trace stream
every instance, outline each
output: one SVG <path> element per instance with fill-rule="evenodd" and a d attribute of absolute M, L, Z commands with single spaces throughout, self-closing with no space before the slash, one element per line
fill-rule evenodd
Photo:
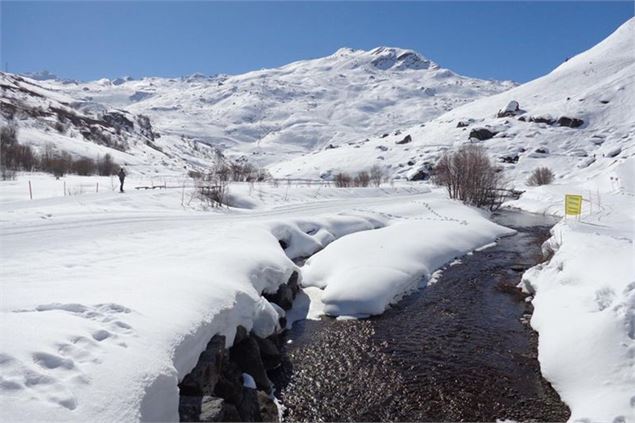
<path fill-rule="evenodd" d="M 524 270 L 542 261 L 541 243 L 549 237 L 549 228 L 556 222 L 547 217 L 503 210 L 492 217 L 495 222 L 517 229 L 517 234 L 499 240 L 496 246 L 462 257 L 459 264 L 447 267 L 438 281 L 406 297 L 382 315 L 362 320 L 339 320 L 327 318 L 297 322 L 285 335 L 282 365 L 270 375 L 284 409 L 284 421 L 494 421 L 499 418 L 523 421 L 566 421 L 570 413 L 549 383 L 542 378 L 537 357 L 538 336 L 528 324 L 533 308 L 517 287 Z"/>

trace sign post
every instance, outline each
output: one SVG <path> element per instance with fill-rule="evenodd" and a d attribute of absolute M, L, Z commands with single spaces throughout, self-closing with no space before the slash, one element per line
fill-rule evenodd
<path fill-rule="evenodd" d="M 583 199 L 581 195 L 577 195 L 565 194 L 565 216 L 572 215 L 577 216 L 581 216 L 582 204 Z"/>

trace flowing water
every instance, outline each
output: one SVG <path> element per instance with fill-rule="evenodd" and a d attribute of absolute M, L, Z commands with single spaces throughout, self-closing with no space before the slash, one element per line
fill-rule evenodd
<path fill-rule="evenodd" d="M 284 419 L 291 421 L 493 421 L 497 419 L 511 419 L 525 421 L 565 421 L 570 413 L 549 383 L 542 378 L 537 357 L 537 334 L 527 325 L 532 309 L 516 286 L 524 270 L 542 261 L 541 244 L 548 236 L 549 227 L 555 222 L 544 217 L 515 212 L 502 212 L 493 218 L 498 222 L 519 230 L 516 235 L 502 239 L 495 246 L 462 258 L 460 264 L 448 267 L 437 282 L 407 297 L 382 315 L 364 320 L 338 320 L 327 318 L 317 321 L 299 321 L 287 334 L 283 365 L 271 376 L 277 387 L 277 394 L 285 408 Z"/>

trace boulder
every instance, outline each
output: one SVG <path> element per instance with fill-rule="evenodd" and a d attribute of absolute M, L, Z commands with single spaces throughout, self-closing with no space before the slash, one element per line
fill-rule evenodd
<path fill-rule="evenodd" d="M 498 133 L 486 128 L 475 128 L 470 131 L 469 135 L 469 139 L 475 139 L 483 141 L 491 138 Z"/>
<path fill-rule="evenodd" d="M 252 376 L 257 385 L 258 389 L 268 392 L 271 392 L 271 383 L 267 376 L 265 367 L 261 357 L 259 345 L 254 336 L 249 336 L 248 338 L 236 344 L 230 348 L 230 360 L 235 363 L 242 372 L 247 373 Z"/>
<path fill-rule="evenodd" d="M 558 125 L 566 127 L 575 128 L 582 126 L 585 123 L 582 119 L 566 117 L 567 116 L 561 116 L 557 121 Z"/>
<path fill-rule="evenodd" d="M 529 122 L 540 123 L 544 123 L 549 125 L 553 125 L 556 121 L 549 115 L 541 115 L 537 116 L 533 116 L 529 118 Z"/>
<path fill-rule="evenodd" d="M 498 111 L 497 116 L 498 118 L 505 117 L 514 116 L 520 112 L 520 108 L 518 102 L 514 100 L 511 100 L 504 109 Z"/>
<path fill-rule="evenodd" d="M 262 361 L 266 370 L 270 370 L 276 368 L 280 366 L 282 362 L 282 356 L 280 351 L 278 347 L 274 341 L 270 338 L 262 338 L 255 336 L 254 337 L 258 343 L 258 344 Z"/>
<path fill-rule="evenodd" d="M 240 421 L 245 422 L 253 422 L 262 421 L 260 414 L 260 405 L 258 401 L 258 391 L 250 388 L 244 387 L 243 390 L 243 398 L 240 404 L 237 405 L 237 410 L 240 417 Z"/>
<path fill-rule="evenodd" d="M 412 138 L 410 134 L 407 134 L 402 140 L 398 141 L 396 141 L 396 144 L 400 145 L 410 143 L 412 140 Z"/>
<path fill-rule="evenodd" d="M 283 309 L 288 310 L 292 308 L 293 302 L 295 296 L 293 291 L 291 287 L 286 284 L 281 284 L 277 289 L 276 293 L 272 294 L 263 293 L 263 297 L 268 300 L 268 301 L 277 305 Z"/>
<path fill-rule="evenodd" d="M 182 395 L 210 395 L 214 392 L 214 388 L 221 376 L 221 370 L 225 352 L 225 336 L 216 335 L 211 339 L 206 348 L 200 355 L 197 363 L 193 370 L 185 376 L 183 380 L 179 385 L 179 389 Z"/>
<path fill-rule="evenodd" d="M 273 399 L 268 395 L 260 391 L 257 394 L 260 411 L 260 415 L 263 422 L 278 422 L 279 420 L 278 409 Z"/>
<path fill-rule="evenodd" d="M 456 128 L 461 128 L 468 127 L 470 124 L 470 122 L 466 121 L 459 121 L 457 124 Z"/>
<path fill-rule="evenodd" d="M 519 157 L 516 153 L 516 155 L 509 155 L 501 156 L 500 158 L 501 162 L 506 163 L 511 163 L 509 164 L 517 163 L 519 159 Z"/>

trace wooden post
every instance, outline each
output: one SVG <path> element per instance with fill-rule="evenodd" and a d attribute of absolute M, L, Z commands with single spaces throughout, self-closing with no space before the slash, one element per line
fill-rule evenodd
<path fill-rule="evenodd" d="M 66 196 L 66 181 L 63 181 L 64 196 Z"/>
<path fill-rule="evenodd" d="M 99 184 L 97 181 L 96 186 L 96 191 L 98 194 L 99 190 Z"/>
<path fill-rule="evenodd" d="M 33 199 L 32 192 L 32 187 L 30 179 L 28 182 L 29 186 L 29 193 L 31 201 Z"/>
<path fill-rule="evenodd" d="M 184 200 L 185 183 L 186 180 L 184 178 L 183 182 L 182 195 L 181 202 L 181 206 L 183 206 Z"/>

